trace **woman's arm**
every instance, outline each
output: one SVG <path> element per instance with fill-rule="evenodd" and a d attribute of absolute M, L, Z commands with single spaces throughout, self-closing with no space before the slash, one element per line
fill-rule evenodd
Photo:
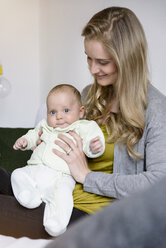
<path fill-rule="evenodd" d="M 164 96 L 155 89 L 152 86 L 149 93 L 148 102 L 148 108 L 146 112 L 146 124 L 143 136 L 139 143 L 135 146 L 139 149 L 138 150 L 143 156 L 143 160 L 134 160 L 129 157 L 127 153 L 126 149 L 119 148 L 115 150 L 114 157 L 114 174 L 108 174 L 100 172 L 92 172 L 87 175 L 84 182 L 84 190 L 88 192 L 95 193 L 101 195 L 105 195 L 110 197 L 114 197 L 119 199 L 123 197 L 131 194 L 135 192 L 148 187 L 160 180 L 162 177 L 166 176 L 166 106 L 166 97 Z"/>

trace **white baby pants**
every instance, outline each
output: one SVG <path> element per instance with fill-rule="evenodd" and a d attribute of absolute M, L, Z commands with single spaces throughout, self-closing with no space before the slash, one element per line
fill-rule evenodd
<path fill-rule="evenodd" d="M 22 206 L 32 209 L 37 207 L 43 202 L 45 203 L 45 207 L 43 220 L 43 224 L 47 232 L 52 236 L 57 236 L 61 234 L 65 231 L 70 219 L 72 213 L 73 207 L 73 198 L 72 193 L 74 189 L 75 185 L 75 180 L 70 175 L 64 174 L 53 169 L 43 165 L 33 166 L 29 165 L 24 167 L 14 170 L 11 176 L 11 181 L 13 192 L 15 197 Z"/>

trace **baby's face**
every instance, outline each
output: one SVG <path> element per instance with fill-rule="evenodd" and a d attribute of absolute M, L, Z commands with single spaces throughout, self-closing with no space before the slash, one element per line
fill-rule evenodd
<path fill-rule="evenodd" d="M 80 106 L 74 94 L 73 93 L 65 92 L 61 92 L 59 91 L 52 94 L 48 97 L 47 104 L 47 122 L 49 126 L 53 127 L 57 127 L 64 128 L 83 117 L 84 113 L 84 108 Z"/>

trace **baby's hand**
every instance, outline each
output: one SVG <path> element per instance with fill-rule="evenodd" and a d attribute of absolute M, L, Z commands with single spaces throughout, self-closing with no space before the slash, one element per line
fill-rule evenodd
<path fill-rule="evenodd" d="M 26 139 L 24 138 L 20 138 L 18 139 L 17 139 L 13 147 L 15 150 L 20 150 L 18 149 L 25 148 L 26 147 L 28 143 Z"/>
<path fill-rule="evenodd" d="M 101 141 L 99 137 L 98 136 L 96 137 L 95 138 L 91 140 L 90 144 L 90 148 L 93 154 L 94 153 L 95 154 L 99 152 L 103 149 L 103 146 Z"/>

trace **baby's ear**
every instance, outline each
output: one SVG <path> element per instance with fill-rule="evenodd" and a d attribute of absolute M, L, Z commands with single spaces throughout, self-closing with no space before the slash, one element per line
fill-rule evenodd
<path fill-rule="evenodd" d="M 80 108 L 80 118 L 81 120 L 84 116 L 85 108 L 86 107 L 82 106 Z"/>

